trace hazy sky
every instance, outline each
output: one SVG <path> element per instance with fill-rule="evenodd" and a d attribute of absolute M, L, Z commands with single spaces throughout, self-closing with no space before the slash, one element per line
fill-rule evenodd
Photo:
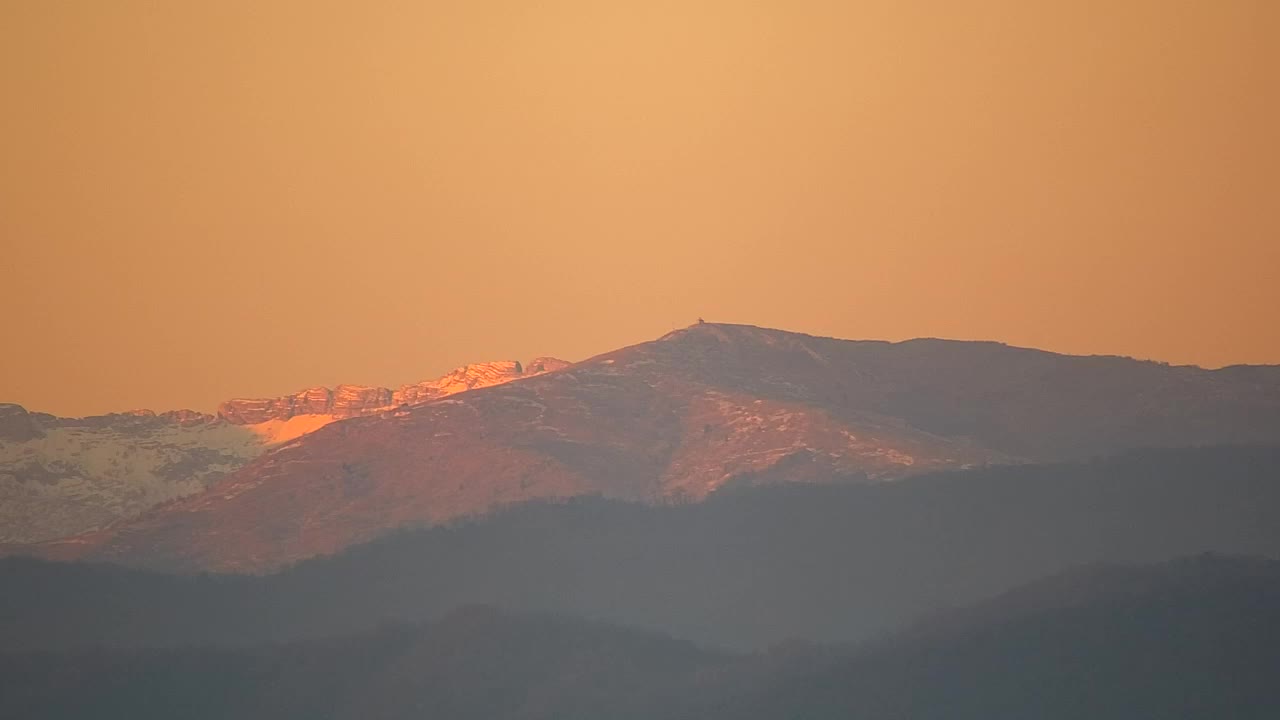
<path fill-rule="evenodd" d="M 1280 361 L 1280 4 L 1271 0 L 756 2 L 572 2 L 0 0 L 0 234 L 4 263 L 0 400 L 67 415 L 140 407 L 211 409 L 220 399 L 343 382 L 392 385 L 431 377 L 465 362 L 550 354 L 575 359 L 654 337 L 701 316 L 851 338 L 974 337 L 1077 353 L 1106 352 L 1212 365 Z"/>

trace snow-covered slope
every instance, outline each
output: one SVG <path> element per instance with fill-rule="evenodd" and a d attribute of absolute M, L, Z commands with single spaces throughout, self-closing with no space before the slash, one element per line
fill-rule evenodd
<path fill-rule="evenodd" d="M 261 453 L 268 443 L 251 429 L 232 425 L 207 415 L 186 423 L 171 417 L 148 414 L 113 415 L 79 419 L 67 419 L 27 412 L 17 405 L 7 405 L 3 411 L 11 417 L 21 417 L 32 430 L 25 438 L 0 437 L 0 541 L 22 543 L 39 541 L 102 526 L 120 518 L 131 517 L 157 504 L 200 491 L 217 479 Z"/>

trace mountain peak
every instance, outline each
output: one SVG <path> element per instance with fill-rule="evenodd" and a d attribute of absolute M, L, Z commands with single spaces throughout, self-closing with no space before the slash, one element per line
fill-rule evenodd
<path fill-rule="evenodd" d="M 848 343 L 870 342 L 881 343 L 881 341 L 838 340 L 834 338 L 748 324 L 700 321 L 693 324 L 670 332 L 659 338 L 657 342 L 664 343 L 696 341 L 704 342 L 711 341 L 728 345 L 757 345 L 786 347 L 790 344 L 814 341 Z"/>
<path fill-rule="evenodd" d="M 700 319 L 696 323 L 674 330 L 659 338 L 658 342 L 668 342 L 693 337 L 712 337 L 727 341 L 737 334 L 753 331 L 768 331 L 767 329 L 752 325 L 728 323 L 710 322 Z"/>

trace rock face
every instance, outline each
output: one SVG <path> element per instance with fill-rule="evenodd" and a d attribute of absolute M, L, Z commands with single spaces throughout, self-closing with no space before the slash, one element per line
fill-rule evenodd
<path fill-rule="evenodd" d="M 235 399 L 224 402 L 218 407 L 218 416 L 235 425 L 251 425 L 276 420 L 288 420 L 300 415 L 325 415 L 343 419 L 373 414 L 407 405 L 412 405 L 437 399 L 460 392 L 499 384 L 567 367 L 570 363 L 552 358 L 540 358 L 535 361 L 537 369 L 526 372 L 519 361 L 499 361 L 466 365 L 436 379 L 402 386 L 393 392 L 390 388 L 353 385 L 340 385 L 332 389 L 321 387 L 307 389 L 292 395 L 260 399 Z"/>
<path fill-rule="evenodd" d="M 443 377 L 392 391 L 386 388 L 351 385 L 310 389 L 277 398 L 229 400 L 221 405 L 216 416 L 184 409 L 162 413 L 140 410 L 81 418 L 62 418 L 28 411 L 17 404 L 0 404 L 0 543 L 33 543 L 83 532 L 134 516 L 158 504 L 203 491 L 227 473 L 237 469 L 271 447 L 295 439 L 339 420 L 368 415 L 541 373 L 524 373 L 519 362 L 502 361 L 465 366 Z M 558 367 L 568 364 L 548 359 L 543 366 Z"/>
<path fill-rule="evenodd" d="M 39 425 L 28 411 L 19 404 L 0 404 L 0 443 L 12 443 L 23 442 L 37 438 L 43 434 Z"/>
<path fill-rule="evenodd" d="M 159 417 L 165 420 L 170 421 L 182 426 L 195 426 L 212 423 L 217 420 L 216 416 L 187 409 L 168 411 L 158 414 Z"/>
<path fill-rule="evenodd" d="M 274 420 L 287 420 L 299 415 L 332 415 L 338 418 L 353 417 L 383 408 L 390 404 L 391 392 L 384 388 L 353 385 L 340 385 L 333 389 L 318 387 L 307 389 L 294 394 L 275 398 L 229 400 L 219 405 L 217 413 L 220 418 L 237 425 L 251 425 Z"/>
<path fill-rule="evenodd" d="M 899 343 L 844 341 L 744 326 L 705 323 L 546 374 L 337 422 L 276 448 L 199 494 L 171 503 L 118 526 L 40 549 L 49 557 L 79 557 L 161 568 L 261 571 L 372 539 L 398 526 L 441 522 L 527 499 L 593 494 L 650 502 L 691 502 L 728 485 L 780 482 L 877 482 L 933 470 L 997 463 L 1088 458 L 1133 448 L 1280 442 L 1280 366 L 1212 371 L 1111 357 L 1073 357 L 988 343 L 920 340 Z"/>
<path fill-rule="evenodd" d="M 518 361 L 498 361 L 464 366 L 436 380 L 410 385 L 403 386 L 394 393 L 392 405 L 397 406 L 418 404 L 468 390 L 498 385 L 518 378 L 531 376 L 547 371 L 541 370 L 525 373 L 523 366 Z"/>

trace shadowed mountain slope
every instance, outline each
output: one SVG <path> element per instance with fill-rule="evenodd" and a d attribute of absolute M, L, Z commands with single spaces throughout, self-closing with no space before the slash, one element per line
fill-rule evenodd
<path fill-rule="evenodd" d="M 0 647 L 32 649 L 94 645 L 245 644 L 364 631 L 381 622 L 430 620 L 459 605 L 476 603 L 589 617 L 653 629 L 723 646 L 754 647 L 791 638 L 836 641 L 860 640 L 947 608 L 961 606 L 1077 564 L 1105 562 L 1154 562 L 1207 551 L 1280 557 L 1280 448 L 1139 452 L 1093 463 L 1041 466 L 1008 466 L 931 475 L 871 485 L 788 485 L 723 489 L 701 503 L 660 507 L 593 499 L 523 505 L 470 522 L 396 534 L 268 576 L 167 576 L 98 565 L 49 563 L 13 558 L 0 563 Z"/>
<path fill-rule="evenodd" d="M 661 636 L 565 619 L 510 616 L 484 608 L 468 608 L 425 626 L 389 626 L 367 634 L 324 641 L 241 649 L 103 650 L 53 654 L 0 654 L 0 715 L 33 719 L 85 717 L 171 718 L 403 718 L 418 717 L 507 719 L 640 718 L 731 720 L 858 718 L 970 719 L 1005 718 L 1271 718 L 1280 710 L 1280 689 L 1273 683 L 1280 664 L 1280 569 L 1274 561 L 1203 557 L 1152 567 L 1090 568 L 1070 572 L 857 650 L 790 645 L 762 654 L 737 656 L 709 651 Z"/>
<path fill-rule="evenodd" d="M 320 642 L 237 650 L 103 651 L 56 655 L 0 655 L 0 716 L 19 718 L 262 718 L 391 718 L 424 717 L 488 720 L 496 718 L 643 718 L 674 703 L 701 669 L 724 666 L 729 658 L 673 639 L 601 625 L 551 618 L 508 616 L 483 607 L 469 607 L 426 626 L 388 626 L 368 634 Z"/>
<path fill-rule="evenodd" d="M 819 720 L 854 717 L 965 720 L 1007 718 L 1127 720 L 1133 718 L 1270 718 L 1280 711 L 1280 689 L 1274 681 L 1280 670 L 1280 564 L 1272 561 L 1201 556 L 1151 567 L 1082 568 L 1029 586 L 841 657 L 809 657 L 752 673 L 737 686 L 750 689 L 725 702 L 709 702 L 704 717 L 749 720 L 786 717 Z"/>

